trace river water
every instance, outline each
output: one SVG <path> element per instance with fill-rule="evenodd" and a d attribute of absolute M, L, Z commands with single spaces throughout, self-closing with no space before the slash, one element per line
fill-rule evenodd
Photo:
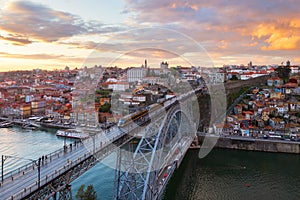
<path fill-rule="evenodd" d="M 19 167 L 29 162 L 29 159 L 36 159 L 41 156 L 55 151 L 63 147 L 64 139 L 55 137 L 55 131 L 47 130 L 42 131 L 40 130 L 38 131 L 26 130 L 18 128 L 0 128 L 0 155 L 13 156 L 5 160 L 4 167 L 4 173 L 10 171 Z M 71 142 L 68 139 L 67 143 Z"/>
<path fill-rule="evenodd" d="M 189 151 L 184 159 L 182 164 L 172 177 L 170 182 L 164 195 L 164 200 L 207 199 L 276 199 L 300 199 L 300 155 L 240 151 L 217 149 L 211 152 L 206 158 L 200 160 L 198 157 L 198 150 L 193 150 Z M 31 159 L 36 159 L 41 156 L 63 147 L 64 139 L 55 137 L 55 131 L 26 131 L 16 128 L 10 128 L 8 129 L 0 129 L 0 154 L 5 155 L 11 155 L 22 158 Z M 114 181 L 114 169 L 107 167 L 104 163 L 99 163 L 72 183 L 72 190 L 74 198 L 80 185 L 84 184 L 86 185 L 93 184 L 96 190 L 98 198 L 100 200 L 112 199 L 113 195 Z M 9 158 L 5 161 L 4 172 L 15 169 L 21 165 L 30 162 L 24 159 Z M 114 154 L 104 160 L 114 167 Z M 65 142 L 69 143 L 72 141 L 68 140 Z"/>
<path fill-rule="evenodd" d="M 166 191 L 164 200 L 176 200 L 191 199 L 195 200 L 206 199 L 212 199 L 216 200 L 227 199 L 237 200 L 248 199 L 265 199 L 300 200 L 300 156 L 290 154 L 254 152 L 220 149 L 215 149 L 204 159 L 198 159 L 198 151 L 194 150 L 188 152 L 182 164 L 171 179 Z"/>

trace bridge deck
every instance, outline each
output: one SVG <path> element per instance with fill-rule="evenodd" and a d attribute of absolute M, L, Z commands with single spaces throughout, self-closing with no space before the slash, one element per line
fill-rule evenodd
<path fill-rule="evenodd" d="M 97 134 L 93 140 L 92 136 L 88 141 L 84 141 L 84 144 L 80 142 L 72 145 L 72 149 L 69 145 L 65 150 L 62 150 L 44 160 L 40 165 L 40 186 L 44 186 L 43 185 L 59 176 L 69 169 L 76 165 L 80 162 L 92 155 L 93 155 L 93 151 L 98 152 L 105 147 L 122 136 L 124 134 L 116 128 L 113 128 L 112 130 L 106 133 Z M 5 178 L 0 188 L 1 199 L 20 199 L 25 197 L 25 196 L 38 189 L 38 169 L 37 165 L 33 163 L 31 167 L 26 168 Z"/>
<path fill-rule="evenodd" d="M 78 165 L 83 161 L 89 158 L 95 153 L 99 153 L 108 146 L 128 133 L 134 132 L 134 136 L 139 132 L 144 133 L 143 128 L 134 123 L 133 123 L 125 127 L 126 130 L 123 131 L 115 127 L 109 131 L 105 132 L 101 131 L 83 142 L 85 144 L 78 143 L 64 150 L 58 151 L 54 154 L 51 155 L 41 163 L 40 172 L 40 186 L 46 185 L 53 180 L 57 178 L 72 168 Z M 0 187 L 1 199 L 20 199 L 24 198 L 33 192 L 37 191 L 39 190 L 37 161 L 30 166 L 29 164 L 25 169 L 24 167 L 12 174 L 6 175 L 4 180 Z M 181 100 L 183 101 L 193 95 L 194 91 L 181 95 L 177 100 Z M 166 110 L 162 108 L 150 114 L 150 118 L 157 116 L 162 115 L 162 112 Z M 175 100 L 170 100 L 170 104 L 166 106 L 177 105 Z M 181 144 L 184 146 L 187 144 Z"/>

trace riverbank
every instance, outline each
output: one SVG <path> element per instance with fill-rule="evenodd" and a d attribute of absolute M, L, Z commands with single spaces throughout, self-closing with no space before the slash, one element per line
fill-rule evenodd
<path fill-rule="evenodd" d="M 300 154 L 300 142 L 298 142 L 282 140 L 260 139 L 243 137 L 226 137 L 223 136 L 219 137 L 217 142 L 214 146 L 214 148 L 218 148 L 233 149 L 237 150 L 258 151 L 264 152 L 283 153 Z M 207 138 L 209 142 L 215 140 L 217 136 L 209 135 L 205 136 L 201 135 L 198 135 L 198 139 L 200 144 L 202 144 L 204 140 L 204 138 Z"/>
<path fill-rule="evenodd" d="M 15 119 L 10 118 L 0 117 L 0 121 L 10 123 L 18 127 L 25 127 L 28 125 L 33 126 L 31 127 L 42 128 L 61 129 L 72 129 L 76 127 L 74 124 L 66 124 L 58 122 L 50 122 L 46 120 L 47 121 L 40 121 L 38 120 L 39 118 L 32 119 L 28 118 L 29 119 L 25 119 L 13 118 Z"/>

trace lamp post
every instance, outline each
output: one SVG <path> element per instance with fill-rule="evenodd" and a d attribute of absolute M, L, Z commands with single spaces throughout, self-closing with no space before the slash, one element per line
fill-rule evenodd
<path fill-rule="evenodd" d="M 3 184 L 4 178 L 4 163 L 7 158 L 15 158 L 25 160 L 31 161 L 32 162 L 37 166 L 38 170 L 38 187 L 40 187 L 40 170 L 41 162 L 41 158 L 40 158 L 37 160 L 29 159 L 15 156 L 7 155 L 2 155 L 2 161 L 1 176 L 1 180 Z"/>
<path fill-rule="evenodd" d="M 8 156 L 2 155 L 2 163 L 1 167 L 2 165 L 1 170 L 1 180 L 3 184 L 4 178 L 4 163 L 6 159 L 10 157 L 11 156 Z"/>
<path fill-rule="evenodd" d="M 66 138 L 68 134 L 66 131 L 64 134 L 64 146 L 66 146 Z"/>
<path fill-rule="evenodd" d="M 64 150 L 66 147 L 66 141 L 67 133 L 65 131 L 64 136 Z"/>
<path fill-rule="evenodd" d="M 41 158 L 39 158 L 39 159 L 34 161 L 34 162 L 38 169 L 38 188 L 40 188 L 40 172 Z"/>
<path fill-rule="evenodd" d="M 67 138 L 70 134 L 70 132 L 66 131 L 64 131 L 64 144 L 63 149 L 64 147 L 64 152 L 66 152 L 67 148 L 66 140 Z"/>

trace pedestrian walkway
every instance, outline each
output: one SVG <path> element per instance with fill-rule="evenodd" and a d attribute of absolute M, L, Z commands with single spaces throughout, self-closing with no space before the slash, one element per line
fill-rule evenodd
<path fill-rule="evenodd" d="M 0 189 L 1 199 L 19 199 L 23 198 L 27 195 L 36 190 L 41 186 L 45 185 L 48 182 L 58 177 L 79 163 L 93 155 L 94 152 L 99 152 L 114 141 L 118 139 L 125 134 L 116 128 L 114 128 L 109 132 L 101 132 L 92 136 L 88 139 L 81 142 L 75 142 L 55 152 L 48 155 L 44 155 L 35 161 L 9 173 L 4 176 L 4 180 L 1 184 Z M 40 179 L 38 179 L 39 176 L 38 169 L 40 166 Z"/>

